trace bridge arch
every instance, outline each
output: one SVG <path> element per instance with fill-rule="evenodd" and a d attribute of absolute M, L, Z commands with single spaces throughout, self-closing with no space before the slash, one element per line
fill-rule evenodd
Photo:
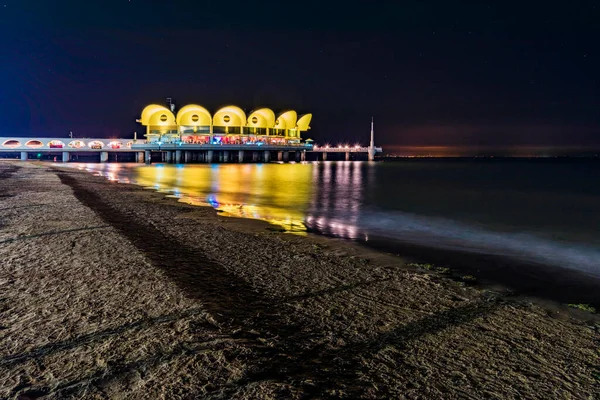
<path fill-rule="evenodd" d="M 86 145 L 83 141 L 79 140 L 74 140 L 68 143 L 68 147 L 74 148 L 79 149 L 77 148 L 82 148 L 86 147 Z"/>
<path fill-rule="evenodd" d="M 53 140 L 49 142 L 48 142 L 47 146 L 50 148 L 63 148 L 65 147 L 65 143 L 59 140 Z"/>
<path fill-rule="evenodd" d="M 16 148 L 21 146 L 21 142 L 17 140 L 11 139 L 4 141 L 2 145 L 4 147 L 12 148 Z"/>
<path fill-rule="evenodd" d="M 113 140 L 108 143 L 107 146 L 108 147 L 112 149 L 119 149 L 124 146 L 123 145 L 122 142 L 117 140 Z"/>
<path fill-rule="evenodd" d="M 105 146 L 103 142 L 96 140 L 97 141 L 92 141 L 88 143 L 88 147 L 91 149 L 101 149 Z"/>
<path fill-rule="evenodd" d="M 44 146 L 44 145 L 41 141 L 33 139 L 34 140 L 29 140 L 25 145 L 26 147 L 35 148 L 39 148 Z"/>

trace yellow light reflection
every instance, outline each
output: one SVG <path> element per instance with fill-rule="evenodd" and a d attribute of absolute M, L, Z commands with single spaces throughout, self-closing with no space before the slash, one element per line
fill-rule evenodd
<path fill-rule="evenodd" d="M 309 206 L 312 190 L 312 172 L 309 166 L 302 168 L 288 164 L 279 165 L 261 164 L 232 164 L 214 165 L 158 166 L 149 166 L 136 168 L 135 182 L 145 187 L 160 188 L 161 192 L 176 193 L 182 202 L 198 205 L 209 205 L 221 211 L 228 216 L 263 220 L 280 227 L 288 232 L 305 234 L 306 228 L 303 221 Z"/>

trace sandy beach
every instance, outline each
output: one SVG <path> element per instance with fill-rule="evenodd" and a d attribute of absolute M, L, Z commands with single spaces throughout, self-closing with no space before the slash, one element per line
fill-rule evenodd
<path fill-rule="evenodd" d="M 161 194 L 131 185 L 118 184 L 90 174 L 49 164 L 1 161 L 0 170 L 0 399 L 194 399 L 356 398 L 457 399 L 596 399 L 600 393 L 600 321 L 596 315 L 559 306 L 534 304 L 452 279 L 440 269 L 415 267 L 400 258 L 351 243 L 311 235 L 304 237 L 282 233 L 263 222 L 222 217 L 214 209 L 183 204 Z"/>

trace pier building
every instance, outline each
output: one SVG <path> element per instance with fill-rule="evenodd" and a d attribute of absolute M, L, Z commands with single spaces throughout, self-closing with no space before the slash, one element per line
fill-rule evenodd
<path fill-rule="evenodd" d="M 187 105 L 175 113 L 173 104 L 170 108 L 152 103 L 143 109 L 138 122 L 146 128 L 145 139 L 138 139 L 137 134 L 128 139 L 84 138 L 0 137 L 0 155 L 12 157 L 18 157 L 22 160 L 48 158 L 63 162 L 86 160 L 97 153 L 100 162 L 123 161 L 181 163 L 204 162 L 237 162 L 306 161 L 308 154 L 315 154 L 311 159 L 326 160 L 328 153 L 341 153 L 346 161 L 359 158 L 366 153 L 368 160 L 374 160 L 376 153 L 382 152 L 382 148 L 374 145 L 373 122 L 371 126 L 371 140 L 368 148 L 358 145 L 316 146 L 311 139 L 303 139 L 302 134 L 309 130 L 312 114 L 297 115 L 296 111 L 288 110 L 277 114 L 269 108 L 262 108 L 246 114 L 241 108 L 232 105 L 220 108 L 213 114 L 200 105 Z"/>
<path fill-rule="evenodd" d="M 137 121 L 146 127 L 146 139 L 148 143 L 159 143 L 209 144 L 241 145 L 257 143 L 268 145 L 292 145 L 302 143 L 302 133 L 310 129 L 312 114 L 297 115 L 295 110 L 286 110 L 276 115 L 274 111 L 268 108 L 262 108 L 252 111 L 247 115 L 240 107 L 232 105 L 222 107 L 212 114 L 205 108 L 196 104 L 186 105 L 174 113 L 174 106 L 170 109 L 162 105 L 152 104 L 142 110 L 141 116 Z"/>

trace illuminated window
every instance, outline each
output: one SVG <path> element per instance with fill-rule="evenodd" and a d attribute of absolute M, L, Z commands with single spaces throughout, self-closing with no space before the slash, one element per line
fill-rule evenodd
<path fill-rule="evenodd" d="M 253 124 L 256 124 L 258 121 L 258 119 L 255 115 L 251 120 Z"/>
<path fill-rule="evenodd" d="M 163 113 L 160 117 L 160 120 L 163 122 L 167 121 L 167 116 L 164 114 Z"/>
<path fill-rule="evenodd" d="M 69 147 L 74 148 L 81 148 L 85 147 L 85 143 L 81 141 L 75 140 L 77 141 L 71 141 L 68 145 Z"/>
<path fill-rule="evenodd" d="M 199 116 L 197 115 L 192 115 L 191 119 L 193 122 L 197 122 L 199 120 Z"/>
<path fill-rule="evenodd" d="M 225 115 L 223 118 L 224 122 L 228 123 L 228 121 L 229 123 L 231 119 L 229 115 Z"/>
<path fill-rule="evenodd" d="M 102 142 L 98 141 L 91 141 L 93 142 L 89 142 L 88 145 L 91 149 L 101 149 L 105 146 L 104 145 Z"/>

